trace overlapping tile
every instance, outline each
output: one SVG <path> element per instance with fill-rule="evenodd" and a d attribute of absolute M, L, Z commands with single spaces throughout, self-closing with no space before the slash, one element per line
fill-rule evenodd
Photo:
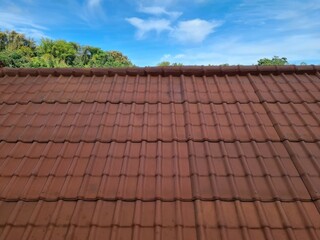
<path fill-rule="evenodd" d="M 261 74 L 257 75 L 249 75 L 251 82 L 259 97 L 260 101 L 270 102 L 293 103 L 315 103 L 319 101 L 320 81 L 319 75 L 297 74 L 291 72 L 286 74 L 284 73 L 277 75 L 269 74 L 271 75 L 265 75 Z"/>
<path fill-rule="evenodd" d="M 320 102 L 307 104 L 306 103 L 300 104 L 295 104 L 291 103 L 287 104 L 279 104 L 281 103 L 273 104 L 265 104 L 265 108 L 268 112 L 270 117 L 272 118 L 273 123 L 278 129 L 278 133 L 282 140 L 297 141 L 317 141 L 320 134 Z"/>

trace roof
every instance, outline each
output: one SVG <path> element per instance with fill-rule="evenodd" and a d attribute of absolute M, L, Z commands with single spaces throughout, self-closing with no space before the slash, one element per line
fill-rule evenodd
<path fill-rule="evenodd" d="M 232 67 L 175 67 L 96 69 L 0 69 L 0 239 L 161 239 L 165 240 L 178 239 L 200 240 L 217 239 L 225 240 L 240 239 L 246 240 L 279 239 L 320 239 L 320 66 L 236 66 Z"/>

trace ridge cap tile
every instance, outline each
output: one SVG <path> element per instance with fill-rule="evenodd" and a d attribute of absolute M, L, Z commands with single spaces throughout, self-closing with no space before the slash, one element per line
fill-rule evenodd
<path fill-rule="evenodd" d="M 309 65 L 305 66 L 291 65 L 277 66 L 273 65 L 269 66 L 259 66 L 255 65 L 251 66 L 241 65 L 235 65 L 231 66 L 179 66 L 157 67 L 130 67 L 108 68 L 22 68 L 18 69 L 5 67 L 0 69 L 0 76 L 7 75 L 11 76 L 18 75 L 24 76 L 28 74 L 33 75 L 37 73 L 41 75 L 45 74 L 60 75 L 66 75 L 66 76 L 83 74 L 90 76 L 94 74 L 103 75 L 113 75 L 117 74 L 122 75 L 148 75 L 146 74 L 155 75 L 175 75 L 175 76 L 183 74 L 190 75 L 202 75 L 206 73 L 215 74 L 232 74 L 262 73 L 268 74 L 275 73 L 277 74 L 282 73 L 290 73 L 303 72 L 312 73 L 320 71 L 320 65 Z"/>

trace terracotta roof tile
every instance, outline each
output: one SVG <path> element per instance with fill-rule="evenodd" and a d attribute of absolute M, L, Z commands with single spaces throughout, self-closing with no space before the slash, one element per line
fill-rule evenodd
<path fill-rule="evenodd" d="M 0 239 L 6 239 L 175 239 L 307 239 L 320 239 L 320 117 L 320 66 L 233 66 L 229 67 L 173 67 L 113 69 L 0 69 Z"/>

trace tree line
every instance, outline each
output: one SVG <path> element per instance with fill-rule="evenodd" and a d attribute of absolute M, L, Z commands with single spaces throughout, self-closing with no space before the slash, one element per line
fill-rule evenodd
<path fill-rule="evenodd" d="M 60 40 L 42 39 L 38 44 L 32 39 L 28 38 L 23 34 L 12 31 L 0 31 L 0 62 L 2 66 L 17 68 L 24 67 L 48 67 L 52 68 L 57 67 L 129 67 L 133 65 L 129 58 L 118 51 L 105 51 L 98 47 L 86 46 L 82 46 L 77 43 Z"/>
<path fill-rule="evenodd" d="M 62 40 L 43 39 L 38 43 L 22 34 L 14 31 L 0 31 L 0 67 L 11 67 L 15 68 L 26 67 L 36 68 L 41 67 L 50 67 L 48 68 L 60 67 L 130 67 L 134 66 L 127 56 L 118 51 L 105 51 L 100 48 L 91 46 L 83 46 L 75 42 L 70 42 Z M 288 65 L 288 58 L 275 56 L 272 58 L 263 58 L 258 60 L 256 65 Z M 183 66 L 183 63 L 171 63 L 168 61 L 163 61 L 156 65 L 159 66 Z M 226 63 L 219 65 L 226 66 L 230 65 Z M 305 65 L 305 63 L 301 63 L 301 65 Z"/>

